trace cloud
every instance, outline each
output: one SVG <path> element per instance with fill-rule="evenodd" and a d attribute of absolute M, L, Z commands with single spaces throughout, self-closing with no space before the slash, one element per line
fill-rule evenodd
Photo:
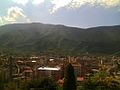
<path fill-rule="evenodd" d="M 8 9 L 7 16 L 5 18 L 6 20 L 11 21 L 17 21 L 15 20 L 19 17 L 27 18 L 26 17 L 23 13 L 23 10 L 21 8 L 17 7 L 12 7 Z"/>
<path fill-rule="evenodd" d="M 12 7 L 8 8 L 7 13 L 7 15 L 3 16 L 0 17 L 0 20 L 1 24 L 12 23 L 14 23 L 21 19 L 22 20 L 27 21 L 25 22 L 30 22 L 30 19 L 23 13 L 23 9 L 20 8 L 16 6 L 14 7 Z"/>
<path fill-rule="evenodd" d="M 53 13 L 59 9 L 64 7 L 65 8 L 79 8 L 84 5 L 95 6 L 101 6 L 107 8 L 115 7 L 119 7 L 120 9 L 120 0 L 49 0 L 50 5 L 51 3 L 52 5 L 52 7 L 50 7 L 50 12 Z M 25 6 L 28 2 L 33 4 L 34 5 L 39 5 L 43 3 L 43 2 L 47 2 L 49 1 L 43 0 L 12 0 L 14 3 L 21 4 Z"/>
<path fill-rule="evenodd" d="M 59 9 L 64 7 L 67 8 L 79 8 L 84 5 L 95 6 L 101 6 L 107 8 L 115 7 L 119 7 L 120 9 L 120 0 L 51 0 L 52 5 L 53 3 L 53 8 L 49 11 L 52 13 L 53 13 Z"/>
<path fill-rule="evenodd" d="M 32 3 L 32 4 L 37 5 L 38 5 L 44 2 L 46 0 L 33 0 Z"/>
<path fill-rule="evenodd" d="M 52 13 L 56 11 L 60 8 L 68 6 L 71 2 L 73 0 L 51 0 L 52 5 L 53 3 L 53 8 L 49 11 Z"/>
<path fill-rule="evenodd" d="M 100 5 L 104 6 L 105 7 L 113 7 L 120 6 L 120 0 L 101 0 L 101 3 L 99 0 Z"/>
<path fill-rule="evenodd" d="M 34 5 L 38 5 L 44 2 L 46 0 L 12 0 L 14 3 L 24 5 L 24 6 L 29 2 L 30 2 Z"/>
<path fill-rule="evenodd" d="M 30 1 L 28 0 L 11 0 L 15 3 L 25 5 Z"/>
<path fill-rule="evenodd" d="M 3 25 L 4 24 L 1 16 L 0 17 L 0 25 Z"/>

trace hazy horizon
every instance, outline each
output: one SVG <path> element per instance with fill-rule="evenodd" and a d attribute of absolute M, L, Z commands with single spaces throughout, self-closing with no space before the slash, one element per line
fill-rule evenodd
<path fill-rule="evenodd" d="M 55 23 L 48 23 L 36 22 L 32 22 L 30 23 L 13 23 L 2 25 L 0 25 L 0 27 L 3 26 L 9 25 L 13 25 L 20 24 L 20 25 L 25 24 L 40 24 L 53 25 L 62 25 L 66 27 L 70 27 L 77 28 L 86 29 L 99 27 L 103 27 L 116 26 L 120 26 L 120 24 L 110 25 L 100 25 L 96 26 L 84 27 L 77 26 L 67 25 L 61 24 L 57 23 L 59 24 Z"/>

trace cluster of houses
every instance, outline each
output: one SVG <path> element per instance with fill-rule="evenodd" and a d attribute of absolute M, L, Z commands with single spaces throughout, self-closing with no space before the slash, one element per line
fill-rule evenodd
<path fill-rule="evenodd" d="M 86 65 L 85 67 L 83 62 L 81 62 L 81 64 L 77 61 L 78 60 L 73 57 L 70 57 L 70 56 L 66 58 L 67 57 L 61 57 L 57 58 L 53 57 L 45 58 L 47 57 L 34 57 L 36 56 L 27 58 L 20 57 L 16 57 L 14 61 L 17 67 L 16 66 L 17 71 L 13 72 L 13 79 L 22 78 L 20 79 L 27 80 L 31 80 L 33 78 L 37 78 L 48 77 L 52 78 L 57 81 L 61 81 L 63 79 L 64 69 L 67 63 L 72 63 L 72 65 L 74 68 L 75 74 L 79 81 L 80 80 L 84 80 L 84 78 L 85 74 L 90 72 L 90 68 L 88 67 L 87 69 Z"/>
<path fill-rule="evenodd" d="M 77 78 L 78 81 L 81 81 L 85 79 L 86 75 L 87 75 L 93 71 L 105 70 L 108 74 L 119 75 L 120 73 L 120 66 L 119 61 L 120 63 L 120 58 L 118 57 L 101 57 L 86 55 L 82 55 L 84 56 L 80 56 L 74 57 L 76 56 L 57 57 L 40 56 L 22 57 L 15 57 L 10 59 L 13 60 L 9 63 L 7 63 L 11 65 L 10 66 L 8 72 L 10 72 L 11 75 L 12 73 L 12 78 L 16 80 L 19 79 L 23 81 L 26 80 L 30 80 L 34 78 L 38 78 L 47 77 L 53 78 L 53 79 L 62 83 L 63 81 L 64 75 L 63 77 L 65 67 L 67 63 L 71 63 L 74 68 L 75 74 Z M 8 61 L 10 61 L 9 58 Z"/>

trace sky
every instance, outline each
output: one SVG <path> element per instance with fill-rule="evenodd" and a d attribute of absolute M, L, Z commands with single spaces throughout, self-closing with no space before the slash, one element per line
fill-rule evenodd
<path fill-rule="evenodd" d="M 10 24 L 19 23 L 28 23 L 37 22 L 51 24 L 61 24 L 69 26 L 73 26 L 83 28 L 93 27 L 100 26 L 107 26 L 116 25 L 120 25 L 120 0 L 0 0 L 0 25 Z"/>

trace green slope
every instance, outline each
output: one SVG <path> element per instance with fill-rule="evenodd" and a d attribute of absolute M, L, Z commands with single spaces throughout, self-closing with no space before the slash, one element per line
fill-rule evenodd
<path fill-rule="evenodd" d="M 120 48 L 120 26 L 115 26 L 99 27 L 84 29 L 76 28 L 72 27 L 68 27 L 61 25 L 54 25 L 37 23 L 33 23 L 31 24 L 16 24 L 1 26 L 0 29 L 0 50 L 2 51 L 6 51 L 14 54 L 17 53 L 21 54 L 26 53 L 30 53 L 28 54 L 35 53 L 46 53 L 65 54 L 75 54 L 87 52 L 94 53 L 112 54 L 113 53 L 119 52 Z"/>

